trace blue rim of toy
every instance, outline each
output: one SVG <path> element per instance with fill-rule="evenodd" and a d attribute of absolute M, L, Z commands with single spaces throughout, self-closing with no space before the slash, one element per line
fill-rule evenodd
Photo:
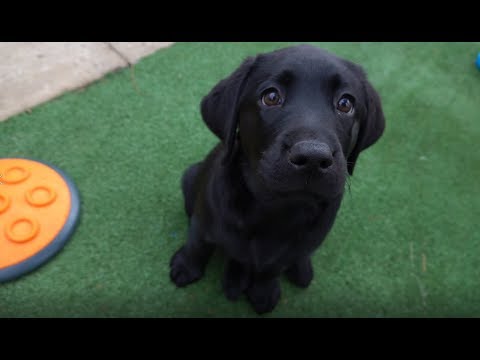
<path fill-rule="evenodd" d="M 0 270 L 0 283 L 10 281 L 35 270 L 47 262 L 62 249 L 71 237 L 76 228 L 80 213 L 80 198 L 78 190 L 72 179 L 64 172 L 55 166 L 45 162 L 29 158 L 14 157 L 16 158 L 0 158 L 3 159 L 21 159 L 34 161 L 45 165 L 51 168 L 59 174 L 65 181 L 69 189 L 70 193 L 71 206 L 69 214 L 63 227 L 53 241 L 52 241 L 44 248 L 41 251 L 17 264 L 5 268 Z"/>

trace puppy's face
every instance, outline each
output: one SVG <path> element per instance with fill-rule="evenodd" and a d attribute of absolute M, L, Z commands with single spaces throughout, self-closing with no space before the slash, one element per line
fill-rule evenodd
<path fill-rule="evenodd" d="M 312 46 L 297 46 L 276 51 L 248 59 L 231 77 L 223 80 L 204 100 L 202 107 L 204 118 L 209 126 L 207 105 L 215 102 L 221 108 L 222 94 L 229 93 L 227 87 L 236 88 L 236 93 L 229 96 L 237 99 L 232 106 L 232 123 L 228 124 L 228 115 L 224 115 L 225 136 L 221 137 L 232 152 L 233 142 L 240 141 L 240 148 L 247 158 L 253 179 L 249 179 L 250 183 L 271 192 L 288 194 L 305 193 L 313 194 L 326 198 L 335 197 L 342 193 L 347 173 L 352 173 L 358 154 L 377 140 L 383 132 L 384 120 L 378 95 L 368 82 L 361 67 Z M 238 126 L 238 135 L 234 136 Z"/>

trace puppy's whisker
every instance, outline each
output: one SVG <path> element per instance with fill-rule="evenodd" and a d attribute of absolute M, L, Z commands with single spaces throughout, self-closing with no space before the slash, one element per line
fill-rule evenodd
<path fill-rule="evenodd" d="M 352 199 L 353 201 L 353 198 L 351 190 L 351 184 L 352 178 L 353 177 L 349 176 L 348 172 L 346 172 L 346 175 L 345 180 L 346 178 L 345 184 L 349 195 L 351 200 Z"/>

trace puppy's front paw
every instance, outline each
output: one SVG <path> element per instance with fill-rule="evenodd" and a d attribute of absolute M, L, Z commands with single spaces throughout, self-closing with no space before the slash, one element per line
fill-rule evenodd
<path fill-rule="evenodd" d="M 313 278 L 313 268 L 310 259 L 306 259 L 295 264 L 286 270 L 285 274 L 290 281 L 295 285 L 299 287 L 304 288 L 308 287 L 311 282 Z"/>
<path fill-rule="evenodd" d="M 279 300 L 281 292 L 278 280 L 276 279 L 270 281 L 267 283 L 262 283 L 254 282 L 251 287 L 247 291 L 247 296 L 249 301 L 252 305 L 255 311 L 259 314 L 267 313 L 273 310 L 277 304 Z"/>
<path fill-rule="evenodd" d="M 182 248 L 177 251 L 171 259 L 170 264 L 170 278 L 178 287 L 182 287 L 187 285 L 199 279 L 203 276 L 203 271 L 193 264 L 187 260 L 183 246 Z"/>

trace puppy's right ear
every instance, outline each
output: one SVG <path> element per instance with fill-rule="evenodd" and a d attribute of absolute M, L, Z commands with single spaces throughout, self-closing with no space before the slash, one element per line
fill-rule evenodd
<path fill-rule="evenodd" d="M 226 162 L 231 158 L 235 142 L 238 120 L 238 116 L 240 100 L 245 83 L 252 69 L 256 59 L 255 57 L 249 57 L 228 77 L 220 81 L 203 99 L 201 103 L 201 113 L 204 121 L 208 127 L 224 144 L 226 151 L 223 161 Z"/>

